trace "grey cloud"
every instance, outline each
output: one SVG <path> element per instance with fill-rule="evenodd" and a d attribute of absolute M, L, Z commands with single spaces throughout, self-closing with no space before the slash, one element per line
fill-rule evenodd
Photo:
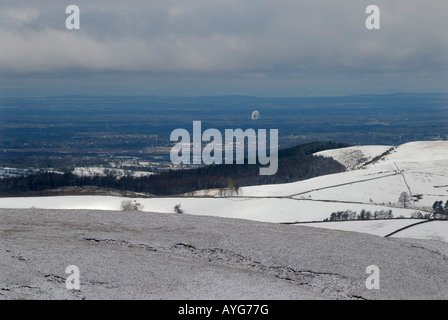
<path fill-rule="evenodd" d="M 328 77 L 369 77 L 383 74 L 388 78 L 399 79 L 398 75 L 423 74 L 439 79 L 446 75 L 448 66 L 448 21 L 445 17 L 448 7 L 446 0 L 421 1 L 381 0 L 375 1 L 381 10 L 381 30 L 370 31 L 365 28 L 365 9 L 370 1 L 349 0 L 341 1 L 305 0 L 186 0 L 75 1 L 81 10 L 81 30 L 71 31 L 65 29 L 65 4 L 59 1 L 46 0 L 34 1 L 6 0 L 0 4 L 0 39 L 2 46 L 0 53 L 0 72 L 24 74 L 31 72 L 64 72 L 76 70 L 87 73 L 110 72 L 187 73 L 213 76 L 219 74 L 240 79 L 266 79 L 271 78 L 300 79 L 300 83 L 316 75 Z"/>

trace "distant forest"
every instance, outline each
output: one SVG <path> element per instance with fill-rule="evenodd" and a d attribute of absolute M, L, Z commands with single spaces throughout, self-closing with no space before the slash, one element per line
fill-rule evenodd
<path fill-rule="evenodd" d="M 346 171 L 345 167 L 333 159 L 313 155 L 314 153 L 325 150 L 348 147 L 348 144 L 331 142 L 313 142 L 284 149 L 279 151 L 278 156 L 279 160 L 277 174 L 270 176 L 259 175 L 260 164 L 226 164 L 205 166 L 193 169 L 177 170 L 172 170 L 149 176 L 141 177 L 127 177 L 118 178 L 112 175 L 105 176 L 83 177 L 77 176 L 70 172 L 62 174 L 48 172 L 18 177 L 0 179 L 0 196 L 31 195 L 50 190 L 67 187 L 94 187 L 150 194 L 158 196 L 175 195 L 206 189 L 224 189 L 238 192 L 239 187 L 255 185 L 286 183 L 312 178 L 318 176 Z"/>

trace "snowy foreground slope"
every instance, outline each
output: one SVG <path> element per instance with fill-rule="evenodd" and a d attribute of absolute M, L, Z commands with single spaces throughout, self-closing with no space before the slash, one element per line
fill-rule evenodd
<path fill-rule="evenodd" d="M 72 210 L 0 209 L 1 224 L 0 261 L 0 299 L 448 299 L 448 243 L 436 241 L 386 238 L 365 234 L 299 226 L 265 223 L 245 220 L 161 213 Z M 65 268 L 74 264 L 80 269 L 80 290 L 67 290 L 65 284 Z M 366 289 L 366 268 L 371 265 L 379 266 L 380 273 L 380 289 Z"/>

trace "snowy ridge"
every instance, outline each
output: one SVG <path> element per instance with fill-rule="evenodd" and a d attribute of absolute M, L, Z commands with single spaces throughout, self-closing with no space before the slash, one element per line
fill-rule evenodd
<path fill-rule="evenodd" d="M 393 148 L 394 147 L 388 146 L 360 146 L 358 147 L 350 147 L 338 149 L 322 151 L 314 154 L 319 156 L 330 157 L 337 161 L 343 165 L 349 170 L 354 170 L 362 168 L 364 164 L 370 161 L 379 156 L 385 152 Z"/>
<path fill-rule="evenodd" d="M 442 160 L 448 160 L 448 141 L 439 140 L 441 141 L 419 141 L 406 143 L 397 147 L 393 146 L 359 146 L 323 151 L 314 154 L 319 156 L 331 157 L 345 166 L 350 170 L 365 168 L 369 168 L 384 165 L 388 166 L 396 162 L 422 162 Z M 372 163 L 368 163 L 374 160 Z"/>

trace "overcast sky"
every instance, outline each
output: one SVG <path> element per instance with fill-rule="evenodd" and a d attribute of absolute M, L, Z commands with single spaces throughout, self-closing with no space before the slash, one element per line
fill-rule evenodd
<path fill-rule="evenodd" d="M 0 95 L 112 94 L 165 95 L 221 95 L 234 94 L 268 96 L 340 95 L 351 94 L 405 92 L 447 92 L 448 76 L 448 0 L 325 0 L 87 0 L 62 1 L 56 0 L 2 0 L 0 6 Z M 72 4 L 80 6 L 81 30 L 69 30 L 65 28 L 66 7 Z M 380 30 L 367 30 L 365 23 L 367 17 L 366 6 L 376 4 L 381 12 Z"/>

